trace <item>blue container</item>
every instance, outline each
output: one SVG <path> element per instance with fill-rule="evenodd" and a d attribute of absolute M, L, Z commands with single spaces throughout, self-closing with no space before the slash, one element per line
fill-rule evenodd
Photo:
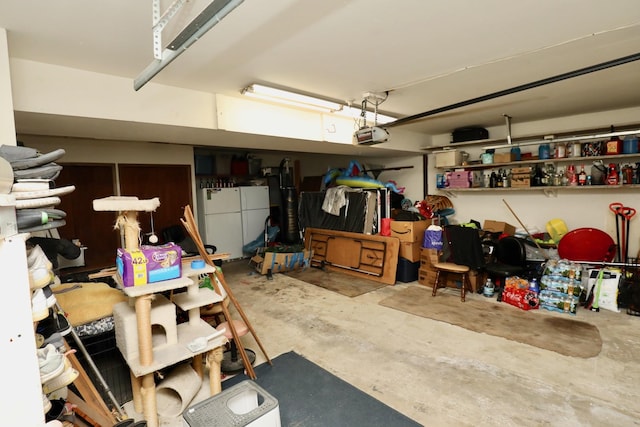
<path fill-rule="evenodd" d="M 541 160 L 545 160 L 550 158 L 551 152 L 550 146 L 548 143 L 544 143 L 539 146 L 539 159 Z"/>
<path fill-rule="evenodd" d="M 512 147 L 510 151 L 512 155 L 512 160 L 515 161 L 520 161 L 521 159 L 521 151 L 520 147 Z"/>
<path fill-rule="evenodd" d="M 638 153 L 638 140 L 637 136 L 636 136 L 629 135 L 624 138 L 623 143 L 623 153 L 626 154 L 631 154 Z"/>

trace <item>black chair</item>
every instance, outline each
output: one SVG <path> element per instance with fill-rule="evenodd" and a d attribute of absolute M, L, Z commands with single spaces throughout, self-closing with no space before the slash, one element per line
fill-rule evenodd
<path fill-rule="evenodd" d="M 485 271 L 488 276 L 494 278 L 498 292 L 498 300 L 501 299 L 502 292 L 506 278 L 513 276 L 521 275 L 526 272 L 527 265 L 525 240 L 512 236 L 508 236 L 499 240 L 495 245 L 491 258 L 484 266 Z"/>
<path fill-rule="evenodd" d="M 162 238 L 165 243 L 172 242 L 179 246 L 187 256 L 200 255 L 197 246 L 191 237 L 192 236 L 187 235 L 183 226 L 181 225 L 172 225 L 162 230 Z M 204 246 L 208 254 L 214 254 L 217 250 L 216 246 L 205 244 Z"/>
<path fill-rule="evenodd" d="M 458 226 L 459 225 L 451 225 L 444 227 L 443 238 L 445 245 L 443 253 L 444 262 L 433 263 L 432 266 L 436 272 L 435 280 L 432 290 L 432 296 L 436 296 L 438 288 L 442 287 L 446 287 L 446 280 L 441 282 L 441 275 L 454 274 L 460 275 L 461 280 L 461 301 L 464 302 L 466 297 L 466 291 L 468 290 L 473 292 L 477 286 L 477 281 L 475 286 L 471 283 L 469 275 L 470 270 L 479 270 L 483 267 L 484 259 L 479 231 L 474 228 Z"/>

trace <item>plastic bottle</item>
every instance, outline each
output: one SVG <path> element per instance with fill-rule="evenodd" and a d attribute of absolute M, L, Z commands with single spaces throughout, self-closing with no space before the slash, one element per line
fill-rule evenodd
<path fill-rule="evenodd" d="M 497 177 L 495 171 L 492 171 L 490 177 L 490 188 L 495 188 L 497 185 Z"/>
<path fill-rule="evenodd" d="M 566 174 L 569 182 L 569 186 L 577 186 L 578 184 L 578 177 L 575 170 L 575 166 L 570 164 L 567 168 Z"/>
<path fill-rule="evenodd" d="M 521 159 L 521 151 L 520 147 L 514 147 L 510 150 L 512 161 L 520 161 Z M 636 143 L 637 145 L 637 141 L 636 139 Z"/>
<path fill-rule="evenodd" d="M 536 294 L 539 293 L 539 287 L 538 282 L 536 278 L 532 278 L 529 283 L 529 290 L 535 292 Z"/>
<path fill-rule="evenodd" d="M 587 175 L 584 169 L 584 165 L 581 165 L 581 169 L 578 176 L 578 185 L 583 186 L 587 184 Z"/>
<path fill-rule="evenodd" d="M 539 153 L 539 159 L 541 160 L 545 160 L 550 158 L 550 150 L 551 152 L 550 146 L 548 143 L 544 143 L 540 145 L 538 149 Z"/>
<path fill-rule="evenodd" d="M 609 173 L 606 180 L 606 184 L 611 185 L 618 185 L 619 183 L 619 177 L 616 164 L 610 162 L 609 167 Z"/>
<path fill-rule="evenodd" d="M 495 291 L 495 286 L 492 281 L 491 278 L 487 278 L 483 288 L 483 295 L 486 297 L 491 297 L 494 295 Z"/>

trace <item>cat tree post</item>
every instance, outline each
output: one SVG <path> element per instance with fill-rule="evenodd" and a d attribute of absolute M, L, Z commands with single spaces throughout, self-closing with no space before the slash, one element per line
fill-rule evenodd
<path fill-rule="evenodd" d="M 179 277 L 153 282 L 152 286 L 146 286 L 146 282 L 139 286 L 123 286 L 124 293 L 130 297 L 130 303 L 115 304 L 113 313 L 116 326 L 116 342 L 132 373 L 132 385 L 134 389 L 134 404 L 137 412 L 143 413 L 149 427 L 157 427 L 160 415 L 174 415 L 165 411 L 167 399 L 171 400 L 171 393 L 165 392 L 176 385 L 193 387 L 177 380 L 170 387 L 161 387 L 159 394 L 154 379 L 154 372 L 189 359 L 196 359 L 201 366 L 202 353 L 210 353 L 209 362 L 210 385 L 214 394 L 220 391 L 220 365 L 218 356 L 227 340 L 223 335 L 209 339 L 200 350 L 191 349 L 190 343 L 197 339 L 210 336 L 216 330 L 200 318 L 200 306 L 222 301 L 222 296 L 208 289 L 200 289 L 195 278 L 203 272 L 209 273 L 214 270 L 210 265 L 200 269 L 183 262 Z M 119 212 L 116 224 L 124 236 L 123 248 L 140 259 L 129 261 L 142 263 L 147 261 L 138 244 L 140 232 L 136 212 L 155 210 L 159 205 L 158 199 L 140 200 L 134 197 L 110 197 L 94 201 L 94 210 L 113 211 Z M 166 343 L 154 350 L 152 336 L 152 327 L 158 325 L 166 333 Z M 189 313 L 189 322 L 176 323 L 176 306 Z M 187 292 L 176 295 L 170 300 L 162 296 L 161 292 L 170 291 L 179 288 L 187 288 Z M 189 395 L 184 389 L 177 392 L 182 399 Z M 199 365 L 195 375 L 201 379 L 202 369 Z M 171 260 L 171 254 L 176 255 L 172 248 L 166 260 Z M 177 255 L 172 262 L 178 261 Z M 160 396 L 161 402 L 156 401 Z"/>
<path fill-rule="evenodd" d="M 155 211 L 160 204 L 159 199 L 140 200 L 136 197 L 124 197 L 114 196 L 92 201 L 95 211 L 111 211 L 120 213 L 116 222 L 116 228 L 123 230 L 125 250 L 139 250 L 139 225 L 137 219 L 138 212 L 143 211 L 150 212 Z M 148 366 L 153 363 L 153 350 L 150 315 L 152 295 L 144 295 L 136 298 L 135 305 L 138 330 L 138 344 L 141 364 Z M 143 376 L 141 381 L 132 381 L 134 400 L 134 405 L 142 400 L 142 410 L 149 427 L 158 427 L 158 421 L 154 375 L 150 373 Z M 136 407 L 136 411 L 140 410 Z"/>

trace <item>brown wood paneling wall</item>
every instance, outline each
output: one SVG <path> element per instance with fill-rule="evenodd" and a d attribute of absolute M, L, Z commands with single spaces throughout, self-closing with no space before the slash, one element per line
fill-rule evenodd
<path fill-rule="evenodd" d="M 93 200 L 114 195 L 116 186 L 115 177 L 115 166 L 107 164 L 62 164 L 63 168 L 60 175 L 55 181 L 58 187 L 69 185 L 75 185 L 76 191 L 61 197 L 61 203 L 58 207 L 67 213 L 66 225 L 58 229 L 61 238 L 68 239 L 79 239 L 83 245 L 88 248 L 85 252 L 85 263 L 87 267 L 102 268 L 114 265 L 115 255 L 115 250 L 119 245 L 119 233 L 113 229 L 116 217 L 116 213 L 106 212 L 97 212 L 93 210 Z"/>
<path fill-rule="evenodd" d="M 161 230 L 172 225 L 181 225 L 180 219 L 183 215 L 184 206 L 189 205 L 193 208 L 192 195 L 191 170 L 189 165 L 143 165 L 123 164 L 118 166 L 121 191 L 122 196 L 136 196 L 141 199 L 147 199 L 158 197 L 160 201 L 160 205 L 153 215 L 155 231 L 161 240 Z M 142 211 L 137 218 L 144 234 L 151 231 L 150 214 Z"/>
<path fill-rule="evenodd" d="M 70 273 L 81 271 L 96 270 L 115 266 L 116 249 L 121 246 L 120 231 L 113 228 L 118 214 L 114 212 L 97 212 L 93 210 L 93 200 L 118 194 L 116 179 L 116 164 L 82 164 L 70 163 L 62 164 L 63 169 L 56 181 L 56 186 L 75 185 L 77 189 L 70 194 L 61 197 L 62 202 L 59 207 L 67 213 L 67 224 L 58 230 L 61 238 L 70 239 L 78 239 L 88 248 L 85 254 L 85 267 L 66 270 Z M 118 172 L 121 190 L 119 194 L 126 196 L 135 196 L 141 199 L 146 199 L 156 197 L 160 198 L 160 206 L 153 215 L 156 233 L 160 236 L 162 228 L 175 224 L 180 224 L 184 206 L 192 203 L 191 171 L 189 165 L 118 165 Z M 141 212 L 138 218 L 142 232 L 150 232 L 150 214 Z"/>

